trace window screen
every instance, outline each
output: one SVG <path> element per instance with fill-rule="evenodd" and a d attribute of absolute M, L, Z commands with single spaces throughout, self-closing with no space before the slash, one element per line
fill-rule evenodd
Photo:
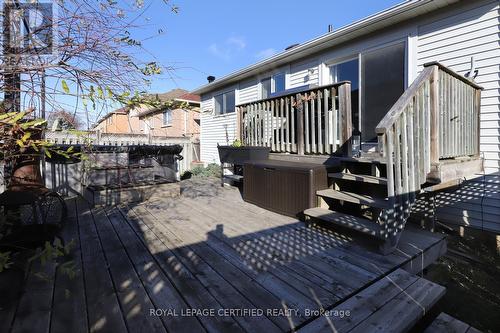
<path fill-rule="evenodd" d="M 215 103 L 215 113 L 216 115 L 224 113 L 223 112 L 223 94 L 219 94 L 221 95 L 217 95 L 214 97 Z"/>
<path fill-rule="evenodd" d="M 230 113 L 235 111 L 235 92 L 233 91 L 229 91 L 231 92 L 224 93 L 224 113 Z"/>
<path fill-rule="evenodd" d="M 362 115 L 361 119 L 362 135 L 364 141 L 375 141 L 376 137 L 375 128 L 380 121 L 394 104 L 404 91 L 405 63 L 405 43 L 401 43 L 393 45 L 362 54 Z"/>
<path fill-rule="evenodd" d="M 234 90 L 218 95 L 217 94 L 214 98 L 215 102 L 215 113 L 216 115 L 234 112 L 235 110 L 235 94 Z"/>
<path fill-rule="evenodd" d="M 280 92 L 285 90 L 285 73 L 280 73 L 273 76 L 274 84 L 274 89 L 273 93 L 275 93 Z"/>
<path fill-rule="evenodd" d="M 172 112 L 171 110 L 167 110 L 163 112 L 163 125 L 170 125 L 172 122 Z"/>
<path fill-rule="evenodd" d="M 265 99 L 269 97 L 271 93 L 271 78 L 268 78 L 261 80 L 262 92 L 262 99 Z"/>

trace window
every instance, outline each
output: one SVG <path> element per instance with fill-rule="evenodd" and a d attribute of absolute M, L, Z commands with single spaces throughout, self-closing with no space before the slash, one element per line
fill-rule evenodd
<path fill-rule="evenodd" d="M 330 74 L 332 83 L 336 82 L 345 81 L 351 81 L 351 86 L 352 90 L 357 90 L 359 87 L 359 63 L 358 59 L 348 61 L 330 66 Z"/>
<path fill-rule="evenodd" d="M 279 73 L 275 74 L 272 76 L 261 80 L 261 98 L 264 99 L 271 97 L 272 94 L 281 92 L 285 90 L 285 82 L 286 76 L 284 72 Z"/>
<path fill-rule="evenodd" d="M 165 110 L 163 113 L 163 126 L 168 126 L 172 124 L 172 110 Z"/>
<path fill-rule="evenodd" d="M 219 95 L 214 96 L 215 102 L 215 114 L 218 115 L 223 114 L 230 113 L 235 111 L 235 94 L 234 89 L 233 91 L 229 91 Z"/>
<path fill-rule="evenodd" d="M 146 134 L 150 132 L 150 130 L 154 129 L 154 118 L 150 116 L 145 116 L 147 117 L 142 118 L 143 124 L 143 130 Z"/>
<path fill-rule="evenodd" d="M 353 128 L 357 131 L 359 131 L 359 117 L 360 119 L 359 110 L 359 62 L 358 58 L 351 60 L 340 63 L 335 64 L 329 67 L 330 71 L 330 78 L 332 83 L 344 81 L 351 81 L 351 96 L 352 120 Z"/>
<path fill-rule="evenodd" d="M 268 98 L 271 94 L 271 79 L 270 77 L 262 80 L 261 81 L 262 93 L 261 98 L 264 99 Z"/>
<path fill-rule="evenodd" d="M 273 93 L 277 93 L 285 90 L 285 73 L 278 73 L 273 76 Z"/>

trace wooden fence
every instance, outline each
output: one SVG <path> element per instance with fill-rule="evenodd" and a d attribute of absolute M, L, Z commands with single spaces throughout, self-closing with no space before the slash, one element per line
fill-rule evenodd
<path fill-rule="evenodd" d="M 351 83 L 345 81 L 300 92 L 244 104 L 237 107 L 241 139 L 245 145 L 270 147 L 272 152 L 286 152 L 302 154 L 329 154 L 342 151 L 346 154 L 351 154 L 350 139 L 352 132 L 351 101 Z"/>

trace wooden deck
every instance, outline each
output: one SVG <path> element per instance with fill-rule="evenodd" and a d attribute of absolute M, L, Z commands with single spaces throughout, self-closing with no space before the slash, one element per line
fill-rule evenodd
<path fill-rule="evenodd" d="M 221 188 L 218 181 L 187 181 L 182 184 L 182 196 L 178 198 L 162 198 L 161 193 L 143 204 L 92 209 L 82 200 L 70 200 L 70 214 L 65 231 L 65 239 L 74 239 L 76 246 L 71 256 L 79 272 L 72 280 L 63 274 L 61 266 L 49 265 L 43 269 L 49 279 L 41 280 L 34 274 L 39 268 L 35 264 L 27 278 L 24 293 L 17 304 L 0 310 L 0 332 L 27 332 L 286 332 L 294 330 L 309 332 L 323 332 L 335 326 L 340 333 L 365 328 L 388 315 L 394 318 L 395 314 L 381 308 L 398 310 L 398 299 L 410 305 L 413 301 L 420 306 L 420 294 L 414 295 L 419 287 L 429 291 L 435 285 L 410 273 L 419 271 L 445 251 L 446 243 L 442 236 L 417 230 L 408 230 L 403 233 L 399 248 L 395 253 L 385 256 L 377 254 L 375 244 L 363 244 L 361 236 L 319 226 L 306 227 L 302 222 L 267 211 L 242 201 L 240 194 L 235 188 Z M 354 311 L 350 318 L 341 317 L 327 318 L 320 313 L 320 309 L 339 309 Z M 421 316 L 422 309 L 416 308 L 415 320 Z M 397 328 L 406 329 L 411 321 Z"/>

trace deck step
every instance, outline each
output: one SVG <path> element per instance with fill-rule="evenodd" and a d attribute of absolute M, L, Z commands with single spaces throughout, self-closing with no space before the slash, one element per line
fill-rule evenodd
<path fill-rule="evenodd" d="M 237 182 L 243 181 L 243 176 L 239 175 L 224 175 L 224 178 L 227 179 Z"/>
<path fill-rule="evenodd" d="M 376 223 L 367 219 L 361 218 L 346 214 L 321 208 L 311 208 L 304 211 L 304 215 L 351 229 L 376 237 L 381 238 L 381 227 Z"/>
<path fill-rule="evenodd" d="M 376 208 L 383 209 L 389 208 L 389 204 L 387 200 L 379 198 L 374 198 L 368 195 L 364 195 L 345 191 L 339 191 L 331 189 L 321 190 L 316 192 L 318 196 L 339 200 L 345 201 L 353 203 L 365 205 Z"/>
<path fill-rule="evenodd" d="M 387 179 L 385 178 L 378 177 L 366 175 L 353 174 L 347 173 L 337 172 L 339 173 L 329 173 L 327 177 L 332 178 L 346 180 L 355 181 L 374 184 L 387 185 Z"/>
<path fill-rule="evenodd" d="M 379 280 L 370 286 L 360 291 L 355 295 L 326 312 L 330 315 L 323 315 L 302 328 L 298 333 L 330 332 L 334 326 L 336 332 L 407 332 L 428 312 L 445 293 L 445 288 L 439 285 L 398 268 L 386 277 Z M 350 315 L 348 320 L 338 315 L 331 315 L 337 311 L 344 311 L 350 308 Z"/>
<path fill-rule="evenodd" d="M 423 278 L 417 278 L 419 279 L 379 309 L 351 331 L 352 333 L 372 332 L 375 326 L 379 332 L 407 332 L 444 296 L 446 288 Z"/>
<path fill-rule="evenodd" d="M 427 327 L 424 333 L 437 333 L 441 332 L 454 333 L 480 333 L 480 331 L 469 325 L 445 313 L 440 313 L 438 317 Z"/>

